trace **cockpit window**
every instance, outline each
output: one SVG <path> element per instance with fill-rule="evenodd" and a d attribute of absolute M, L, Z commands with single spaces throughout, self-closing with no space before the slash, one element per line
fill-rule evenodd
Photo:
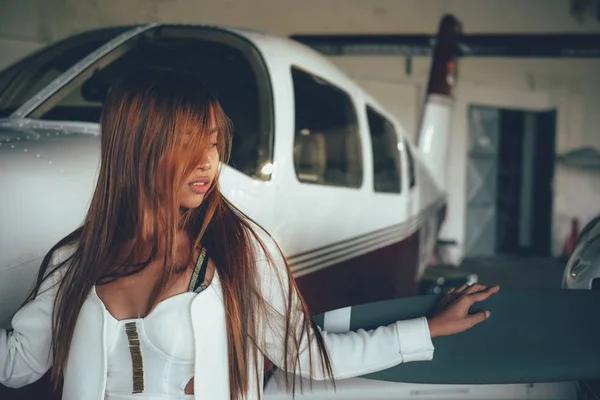
<path fill-rule="evenodd" d="M 264 167 L 272 164 L 272 111 L 270 81 L 262 58 L 253 45 L 236 35 L 222 30 L 190 27 L 160 26 L 128 40 L 101 58 L 61 88 L 32 112 L 28 117 L 48 120 L 65 121 L 99 122 L 104 100 L 111 86 L 131 71 L 145 66 L 166 67 L 184 71 L 198 77 L 215 94 L 234 126 L 234 134 L 230 165 L 244 174 L 266 180 L 270 180 L 270 170 Z"/>
<path fill-rule="evenodd" d="M 375 192 L 392 193 L 401 193 L 401 167 L 400 153 L 398 143 L 398 137 L 392 123 L 372 108 L 367 105 L 367 115 L 371 140 L 373 160 L 373 172 L 374 188 Z"/>
<path fill-rule="evenodd" d="M 84 33 L 61 41 L 53 45 L 36 52 L 17 63 L 0 72 L 0 117 L 7 117 L 38 92 L 84 57 L 131 27 L 120 27 L 98 30 Z"/>
<path fill-rule="evenodd" d="M 361 186 L 363 178 L 361 144 L 356 110 L 350 95 L 338 87 L 316 76 L 297 68 L 291 69 L 294 88 L 295 114 L 294 162 L 297 177 L 300 182 L 314 184 L 357 188 Z"/>

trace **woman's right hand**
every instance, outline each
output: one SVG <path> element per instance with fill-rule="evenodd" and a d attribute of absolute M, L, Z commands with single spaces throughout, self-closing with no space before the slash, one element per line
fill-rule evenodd
<path fill-rule="evenodd" d="M 434 315 L 428 319 L 430 333 L 432 338 L 440 336 L 446 336 L 462 332 L 488 319 L 490 315 L 489 311 L 485 310 L 472 314 L 468 313 L 471 306 L 474 304 L 485 300 L 495 293 L 499 291 L 499 286 L 486 286 L 479 284 L 470 285 L 465 284 L 457 289 L 452 288 L 448 292 L 440 301 L 437 306 Z"/>

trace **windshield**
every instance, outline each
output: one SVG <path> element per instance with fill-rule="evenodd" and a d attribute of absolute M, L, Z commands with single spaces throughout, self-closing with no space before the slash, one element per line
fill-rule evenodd
<path fill-rule="evenodd" d="M 118 35 L 132 28 L 130 27 L 119 27 L 92 31 L 73 36 L 38 51 L 0 72 L 0 118 L 9 116 L 30 98 L 87 55 Z"/>
<path fill-rule="evenodd" d="M 234 134 L 229 165 L 246 175 L 266 180 L 270 179 L 270 173 L 263 173 L 263 167 L 271 162 L 272 148 L 272 101 L 268 74 L 261 56 L 251 43 L 236 35 L 221 30 L 163 25 L 159 28 L 149 30 L 128 40 L 114 48 L 61 87 L 26 116 L 30 118 L 58 121 L 99 122 L 104 100 L 111 86 L 131 71 L 144 66 L 166 67 L 184 71 L 199 77 L 217 97 L 234 126 Z"/>

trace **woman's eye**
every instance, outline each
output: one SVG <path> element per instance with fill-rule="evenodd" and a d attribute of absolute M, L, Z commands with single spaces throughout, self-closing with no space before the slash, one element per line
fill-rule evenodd
<path fill-rule="evenodd" d="M 213 143 L 212 142 L 211 147 L 217 147 L 218 143 Z"/>

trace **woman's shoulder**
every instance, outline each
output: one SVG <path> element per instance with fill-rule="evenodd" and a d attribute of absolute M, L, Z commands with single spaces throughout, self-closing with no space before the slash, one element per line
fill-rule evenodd
<path fill-rule="evenodd" d="M 251 227 L 254 233 L 250 235 L 255 252 L 255 259 L 263 291 L 271 292 L 271 289 L 277 289 L 277 294 L 281 288 L 286 288 L 288 284 L 288 277 L 290 273 L 284 255 L 279 246 L 275 238 L 265 229 L 257 224 L 253 223 Z"/>
<path fill-rule="evenodd" d="M 77 243 L 71 243 L 52 249 L 49 253 L 49 262 L 45 271 L 45 277 L 52 274 L 55 282 L 59 281 L 64 275 L 68 267 L 70 259 L 72 258 L 77 248 Z"/>
<path fill-rule="evenodd" d="M 254 249 L 257 260 L 260 261 L 269 260 L 274 258 L 278 258 L 282 256 L 280 248 L 275 239 L 266 229 L 255 222 L 249 220 L 249 227 L 253 234 L 249 235 L 252 246 Z"/>
<path fill-rule="evenodd" d="M 66 263 L 74 254 L 77 248 L 77 243 L 71 243 L 62 246 L 54 250 L 51 255 L 51 262 L 50 260 L 51 265 L 56 266 L 62 263 Z"/>

